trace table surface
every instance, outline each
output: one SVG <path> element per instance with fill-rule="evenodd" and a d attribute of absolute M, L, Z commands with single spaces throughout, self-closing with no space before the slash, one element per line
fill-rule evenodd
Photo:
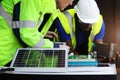
<path fill-rule="evenodd" d="M 0 79 L 7 80 L 19 80 L 23 79 L 27 80 L 31 80 L 36 79 L 34 80 L 38 80 L 42 79 L 40 80 L 49 79 L 50 77 L 50 80 L 65 79 L 63 80 L 81 80 L 79 79 L 84 80 L 116 80 L 116 77 L 119 77 L 115 75 L 117 75 L 116 68 L 115 64 L 110 64 L 110 66 L 108 67 L 69 67 L 67 72 L 59 72 L 61 73 L 55 72 L 57 73 L 50 73 L 52 72 L 48 73 L 44 72 L 39 73 L 33 72 L 20 72 L 12 71 L 8 71 L 1 75 L 0 74 Z"/>
<path fill-rule="evenodd" d="M 38 74 L 36 75 L 40 74 L 49 75 L 47 74 L 52 75 L 116 75 L 117 73 L 115 64 L 109 64 L 109 67 L 87 67 L 89 66 L 85 67 L 87 66 L 83 67 L 70 67 L 66 70 L 68 71 L 62 72 L 32 72 L 18 71 L 8 71 L 5 73 L 12 74 Z"/>

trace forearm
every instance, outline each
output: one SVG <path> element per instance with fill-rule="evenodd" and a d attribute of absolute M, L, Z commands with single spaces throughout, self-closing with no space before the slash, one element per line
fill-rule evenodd
<path fill-rule="evenodd" d="M 94 40 L 94 43 L 103 44 L 103 42 L 104 44 L 103 39 L 99 40 Z"/>

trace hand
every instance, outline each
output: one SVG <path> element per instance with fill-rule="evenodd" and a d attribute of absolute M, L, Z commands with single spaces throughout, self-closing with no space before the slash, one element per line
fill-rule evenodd
<path fill-rule="evenodd" d="M 118 51 L 116 51 L 116 55 L 119 59 L 120 57 L 120 52 Z"/>
<path fill-rule="evenodd" d="M 68 52 L 70 51 L 70 47 L 66 45 L 59 45 L 59 48 L 65 48 L 69 51 Z"/>
<path fill-rule="evenodd" d="M 116 59 L 115 57 L 111 58 L 111 57 L 99 56 L 98 57 L 98 62 L 101 63 L 115 63 Z"/>
<path fill-rule="evenodd" d="M 51 31 L 48 31 L 46 35 L 44 36 L 50 39 L 53 38 L 57 38 L 58 36 L 55 32 Z"/>
<path fill-rule="evenodd" d="M 66 45 L 70 47 L 70 52 L 69 50 L 70 53 L 74 51 L 73 50 L 72 41 L 71 40 L 67 40 L 66 43 Z"/>
<path fill-rule="evenodd" d="M 116 62 L 119 57 L 120 59 L 120 52 L 118 51 L 116 51 L 115 55 L 117 56 L 115 57 L 110 58 L 112 57 L 107 57 L 103 56 L 105 57 L 100 57 L 99 55 L 98 60 L 100 62 L 106 63 L 104 62 L 115 63 Z"/>

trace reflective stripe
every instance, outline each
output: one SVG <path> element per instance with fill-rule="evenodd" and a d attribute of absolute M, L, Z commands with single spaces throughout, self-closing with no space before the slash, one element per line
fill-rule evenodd
<path fill-rule="evenodd" d="M 21 28 L 25 27 L 34 28 L 36 27 L 36 22 L 32 21 L 13 21 L 13 25 L 12 28 Z"/>
<path fill-rule="evenodd" d="M 94 32 L 92 32 L 90 37 L 92 42 L 93 40 L 94 42 L 94 38 L 95 38 Z"/>
<path fill-rule="evenodd" d="M 34 46 L 32 47 L 35 48 L 42 48 L 45 44 L 45 42 L 42 36 L 40 36 L 40 41 Z"/>
<path fill-rule="evenodd" d="M 13 21 L 13 25 L 12 28 L 19 28 L 20 25 L 18 24 L 20 24 L 19 21 Z"/>
<path fill-rule="evenodd" d="M 39 17 L 37 25 L 40 26 L 42 22 L 42 21 Z"/>
<path fill-rule="evenodd" d="M 66 16 L 69 22 L 70 26 L 70 35 L 72 39 L 74 34 L 74 33 L 73 29 L 74 31 L 72 24 L 72 17 L 66 10 L 64 13 Z"/>
<path fill-rule="evenodd" d="M 12 17 L 7 13 L 5 11 L 0 4 L 0 15 L 4 18 L 5 18 L 9 25 L 12 26 Z"/>
<path fill-rule="evenodd" d="M 0 4 L 0 15 L 4 18 L 5 18 L 9 25 L 13 28 L 27 27 L 31 27 L 32 28 L 36 27 L 36 22 L 32 21 L 12 21 L 12 17 L 7 13 L 5 11 Z M 40 21 L 40 23 L 41 23 L 41 22 Z"/>

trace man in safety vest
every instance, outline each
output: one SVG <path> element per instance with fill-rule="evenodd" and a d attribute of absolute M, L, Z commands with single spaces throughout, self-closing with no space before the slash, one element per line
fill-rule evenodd
<path fill-rule="evenodd" d="M 60 41 L 68 43 L 66 44 L 71 47 L 71 51 L 72 51 L 76 54 L 83 54 L 87 55 L 90 51 L 91 52 L 93 46 L 93 42 L 102 44 L 103 43 L 103 39 L 104 35 L 105 27 L 104 23 L 103 18 L 100 14 L 99 8 L 98 7 L 95 1 L 96 0 L 79 0 L 79 2 L 75 5 L 74 9 L 69 9 L 66 11 L 64 11 L 65 16 L 64 17 L 66 16 L 67 20 L 68 18 L 68 23 L 64 23 L 66 24 L 63 26 L 63 22 L 61 25 L 59 21 L 57 21 L 58 34 L 59 34 Z M 69 26 L 66 25 L 70 24 L 69 25 Z"/>
<path fill-rule="evenodd" d="M 15 53 L 18 48 L 32 47 L 33 48 L 50 48 L 54 47 L 54 44 L 49 39 L 45 39 L 43 38 L 46 34 L 39 32 L 39 26 L 41 25 L 44 18 L 44 16 L 46 13 L 50 13 L 54 15 L 52 17 L 51 19 L 59 15 L 60 11 L 64 10 L 67 6 L 72 4 L 72 0 L 36 0 L 2 0 L 0 3 L 0 66 L 4 66 L 10 63 L 13 58 Z M 68 48 L 67 46 L 64 47 Z"/>

